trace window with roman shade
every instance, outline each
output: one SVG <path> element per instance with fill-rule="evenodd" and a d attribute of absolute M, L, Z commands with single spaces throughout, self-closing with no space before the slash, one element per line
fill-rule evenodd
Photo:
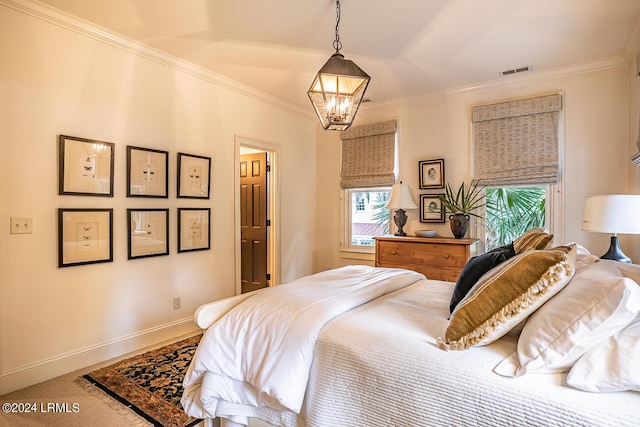
<path fill-rule="evenodd" d="M 496 187 L 515 185 L 528 185 L 555 184 L 559 182 L 560 175 L 558 141 L 558 114 L 561 109 L 561 94 L 531 98 L 473 107 L 472 116 L 474 151 L 474 179 L 482 181 L 482 185 Z"/>
<path fill-rule="evenodd" d="M 354 126 L 341 133 L 341 189 L 358 188 L 389 187 L 395 183 L 394 171 L 395 159 L 395 142 L 397 126 L 396 119 L 369 124 Z"/>

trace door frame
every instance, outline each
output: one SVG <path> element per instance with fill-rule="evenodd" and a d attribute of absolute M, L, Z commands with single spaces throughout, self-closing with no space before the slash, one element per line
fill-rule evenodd
<path fill-rule="evenodd" d="M 240 191 L 240 155 L 241 147 L 254 149 L 267 152 L 270 169 L 268 180 L 267 199 L 268 218 L 270 222 L 267 232 L 267 268 L 270 275 L 269 286 L 274 286 L 280 283 L 280 217 L 279 213 L 280 201 L 280 187 L 279 164 L 280 145 L 235 134 L 234 139 L 234 178 L 233 182 L 234 188 L 234 218 L 235 226 L 234 230 L 235 290 L 236 295 L 241 295 L 241 266 Z"/>

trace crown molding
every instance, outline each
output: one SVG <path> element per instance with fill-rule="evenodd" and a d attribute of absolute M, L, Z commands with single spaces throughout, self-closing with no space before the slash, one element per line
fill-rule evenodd
<path fill-rule="evenodd" d="M 398 98 L 386 101 L 377 102 L 373 102 L 361 105 L 361 109 L 368 111 L 384 108 L 396 105 L 418 104 L 427 102 L 430 100 L 448 96 L 458 96 L 518 87 L 538 82 L 600 71 L 620 67 L 626 67 L 628 64 L 624 57 L 620 56 L 616 56 L 560 68 L 538 71 L 532 71 L 469 85 L 465 85 L 410 97 Z"/>
<path fill-rule="evenodd" d="M 0 4 L 14 10 L 117 48 L 140 57 L 174 69 L 215 85 L 270 105 L 279 108 L 309 117 L 315 117 L 309 110 L 239 82 L 139 42 L 43 3 L 33 0 L 0 0 Z"/>

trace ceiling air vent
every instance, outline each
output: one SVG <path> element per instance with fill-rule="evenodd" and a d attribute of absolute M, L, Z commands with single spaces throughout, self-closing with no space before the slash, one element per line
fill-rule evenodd
<path fill-rule="evenodd" d="M 524 67 L 517 68 L 513 69 L 505 70 L 499 72 L 501 76 L 507 76 L 516 74 L 524 72 L 530 71 L 530 66 L 526 66 Z"/>

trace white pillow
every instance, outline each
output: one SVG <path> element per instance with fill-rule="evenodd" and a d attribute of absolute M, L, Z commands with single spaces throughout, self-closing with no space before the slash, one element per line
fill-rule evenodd
<path fill-rule="evenodd" d="M 623 276 L 628 277 L 635 281 L 636 283 L 640 284 L 640 265 L 634 264 L 629 264 L 621 263 L 617 265 L 617 266 Z"/>
<path fill-rule="evenodd" d="M 576 270 L 586 266 L 598 261 L 599 257 L 590 253 L 586 248 L 576 243 L 575 242 L 577 248 L 576 265 Z"/>
<path fill-rule="evenodd" d="M 631 390 L 640 391 L 640 315 L 629 325 L 617 334 L 590 350 L 577 361 L 567 376 L 567 383 L 574 387 L 585 391 L 596 392 L 613 392 Z"/>
<path fill-rule="evenodd" d="M 630 279 L 622 276 L 615 262 L 604 260 L 584 267 L 578 270 L 567 286 L 529 317 L 518 340 L 517 352 L 500 363 L 494 370 L 498 374 L 506 376 L 519 376 L 529 373 L 551 373 L 568 371 L 581 356 L 595 346 L 618 332 L 632 322 L 640 310 L 640 286 Z"/>

